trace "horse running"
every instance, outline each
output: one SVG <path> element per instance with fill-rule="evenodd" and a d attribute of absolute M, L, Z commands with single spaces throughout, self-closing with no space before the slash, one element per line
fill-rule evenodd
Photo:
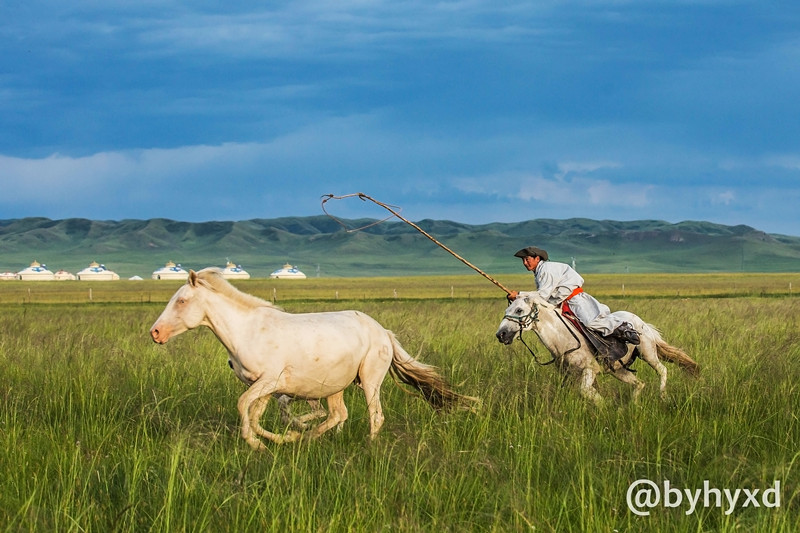
<path fill-rule="evenodd" d="M 327 398 L 328 417 L 309 432 L 314 439 L 334 427 L 340 427 L 348 417 L 343 391 L 352 383 L 359 384 L 365 395 L 369 412 L 370 438 L 376 437 L 384 421 L 380 400 L 380 387 L 389 370 L 395 378 L 415 388 L 437 410 L 470 402 L 476 399 L 455 393 L 434 367 L 417 361 L 402 348 L 392 333 L 366 314 L 356 311 L 291 314 L 257 297 L 242 292 L 222 278 L 220 269 L 207 268 L 198 272 L 190 271 L 188 281 L 173 296 L 150 330 L 153 341 L 163 344 L 173 337 L 201 325 L 209 327 L 229 352 L 229 363 L 238 378 L 250 387 L 240 397 L 237 404 L 242 423 L 241 435 L 254 450 L 266 448 L 259 436 L 279 444 L 298 440 L 303 434 L 292 429 L 281 435 L 261 428 L 260 419 L 271 397 L 283 395 L 310 400 Z"/>
<path fill-rule="evenodd" d="M 578 375 L 581 395 L 600 405 L 604 400 L 595 387 L 595 379 L 598 374 L 609 373 L 621 381 L 633 386 L 633 400 L 637 401 L 645 384 L 626 367 L 637 356 L 649 364 L 660 375 L 660 394 L 663 399 L 666 395 L 667 368 L 661 363 L 661 359 L 677 364 L 692 375 L 699 373 L 699 365 L 681 350 L 665 342 L 656 328 L 629 311 L 620 311 L 613 313 L 631 324 L 640 335 L 641 341 L 637 347 L 628 346 L 628 352 L 612 369 L 598 362 L 591 348 L 572 323 L 562 317 L 560 310 L 545 301 L 534 292 L 523 292 L 509 306 L 496 334 L 497 340 L 509 346 L 515 338 L 522 338 L 522 331 L 533 330 L 545 347 L 549 350 L 560 370 L 566 374 Z"/>

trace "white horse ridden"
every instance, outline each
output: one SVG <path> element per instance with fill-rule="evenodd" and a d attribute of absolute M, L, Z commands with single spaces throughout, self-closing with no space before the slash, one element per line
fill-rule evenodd
<path fill-rule="evenodd" d="M 283 435 L 270 432 L 261 427 L 259 421 L 272 395 L 285 395 L 292 398 L 327 399 L 328 417 L 309 433 L 314 438 L 344 423 L 348 415 L 343 392 L 351 383 L 358 383 L 364 391 L 369 411 L 370 438 L 376 437 L 384 421 L 380 400 L 380 388 L 388 370 L 399 380 L 416 388 L 434 408 L 440 409 L 476 400 L 454 392 L 435 368 L 417 361 L 402 348 L 392 333 L 366 314 L 356 311 L 296 314 L 287 313 L 268 302 L 240 291 L 223 279 L 219 269 L 208 268 L 198 272 L 190 271 L 188 281 L 173 296 L 150 330 L 153 341 L 162 344 L 178 334 L 202 325 L 209 327 L 228 350 L 231 365 L 238 378 L 250 387 L 238 399 L 238 409 L 242 422 L 242 436 L 254 450 L 266 448 L 258 436 L 280 443 L 298 440 L 303 434 L 292 430 Z"/>
<path fill-rule="evenodd" d="M 522 339 L 522 331 L 533 330 L 543 344 L 551 353 L 555 362 L 564 374 L 578 374 L 580 381 L 580 393 L 597 404 L 603 404 L 603 399 L 595 387 L 595 378 L 599 374 L 608 372 L 621 381 L 634 387 L 633 400 L 637 401 L 645 384 L 634 375 L 626 366 L 635 358 L 634 351 L 660 375 L 660 394 L 663 399 L 666 394 L 667 370 L 660 359 L 675 363 L 688 372 L 694 374 L 699 373 L 699 365 L 681 350 L 665 342 L 656 328 L 629 311 L 620 311 L 613 313 L 631 324 L 640 335 L 641 343 L 636 347 L 628 345 L 628 353 L 611 369 L 597 361 L 590 345 L 573 324 L 563 317 L 560 310 L 544 300 L 534 292 L 523 292 L 509 306 L 496 334 L 498 340 L 508 346 L 516 338 Z"/>

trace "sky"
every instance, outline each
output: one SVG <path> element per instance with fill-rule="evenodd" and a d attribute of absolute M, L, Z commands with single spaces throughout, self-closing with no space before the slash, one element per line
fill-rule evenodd
<path fill-rule="evenodd" d="M 700 221 L 749 226 L 770 233 L 800 235 L 800 3 L 785 2 L 701 0 L 491 1 L 380 0 L 219 2 L 191 1 L 3 0 L 0 29 L 0 220 L 33 216 L 103 220 L 166 218 L 185 221 L 233 220 L 321 215 L 321 196 L 363 192 L 398 209 L 409 220 L 437 219 L 476 224 L 549 218 L 562 219 Z M 384 217 L 379 207 L 353 199 L 325 204 L 330 213 L 343 218 Z"/>

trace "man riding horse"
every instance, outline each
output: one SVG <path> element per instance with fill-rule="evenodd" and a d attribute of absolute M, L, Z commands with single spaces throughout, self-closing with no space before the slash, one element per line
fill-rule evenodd
<path fill-rule="evenodd" d="M 571 267 L 564 263 L 549 261 L 547 251 L 531 245 L 513 254 L 521 259 L 526 269 L 534 273 L 538 294 L 548 302 L 561 308 L 564 313 L 573 315 L 590 332 L 585 332 L 600 356 L 610 365 L 627 353 L 626 342 L 637 346 L 640 342 L 639 334 L 630 324 L 611 314 L 610 309 L 583 290 L 584 279 Z M 520 295 L 519 291 L 511 291 L 508 296 L 511 302 Z M 592 335 L 592 332 L 598 332 L 601 338 Z"/>

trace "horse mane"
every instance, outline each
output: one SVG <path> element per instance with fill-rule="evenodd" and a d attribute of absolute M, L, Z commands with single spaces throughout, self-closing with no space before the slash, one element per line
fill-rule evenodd
<path fill-rule="evenodd" d="M 196 272 L 198 281 L 211 290 L 223 295 L 246 307 L 267 307 L 278 308 L 274 304 L 253 295 L 245 293 L 241 291 L 227 281 L 222 275 L 222 269 L 215 267 L 208 267 Z"/>
<path fill-rule="evenodd" d="M 537 304 L 538 305 L 547 309 L 555 309 L 556 307 L 551 304 L 544 299 L 535 291 L 520 291 L 519 295 Z"/>

